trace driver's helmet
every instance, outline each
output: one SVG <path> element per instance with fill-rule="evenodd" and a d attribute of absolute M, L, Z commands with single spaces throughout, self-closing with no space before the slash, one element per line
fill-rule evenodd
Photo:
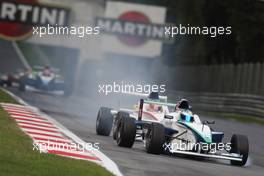
<path fill-rule="evenodd" d="M 43 76 L 51 76 L 52 72 L 49 66 L 45 66 L 42 72 Z"/>
<path fill-rule="evenodd" d="M 190 108 L 188 100 L 184 99 L 182 99 L 177 103 L 176 108 L 176 110 L 181 109 L 186 110 L 190 110 Z"/>

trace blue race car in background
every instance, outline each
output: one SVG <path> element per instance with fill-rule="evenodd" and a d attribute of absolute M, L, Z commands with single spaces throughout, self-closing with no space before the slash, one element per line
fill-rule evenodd
<path fill-rule="evenodd" d="M 58 74 L 59 70 L 57 69 L 51 69 L 51 68 L 47 66 L 43 67 L 35 66 L 33 71 L 30 72 L 21 77 L 19 81 L 19 90 L 21 91 L 25 91 L 28 89 L 33 89 L 39 91 L 50 92 L 54 92 L 61 93 L 67 96 L 71 94 L 71 93 L 70 89 L 66 85 L 64 80 L 62 76 Z"/>

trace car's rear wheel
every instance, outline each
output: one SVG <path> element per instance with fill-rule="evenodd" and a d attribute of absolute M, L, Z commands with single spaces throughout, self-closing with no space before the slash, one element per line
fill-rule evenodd
<path fill-rule="evenodd" d="M 98 135 L 108 136 L 110 135 L 113 123 L 113 115 L 111 113 L 111 108 L 103 107 L 101 107 L 98 112 L 96 123 L 96 131 Z"/>
<path fill-rule="evenodd" d="M 147 152 L 153 154 L 160 154 L 163 150 L 163 145 L 165 142 L 165 129 L 163 125 L 158 123 L 152 123 L 149 127 L 146 137 L 146 146 L 145 144 L 146 150 Z"/>
<path fill-rule="evenodd" d="M 248 138 L 246 136 L 242 135 L 234 134 L 231 139 L 231 148 L 230 153 L 234 153 L 242 155 L 242 161 L 231 161 L 231 163 L 232 165 L 243 166 L 246 164 L 248 157 L 249 149 L 249 145 Z"/>
<path fill-rule="evenodd" d="M 121 116 L 118 122 L 116 132 L 117 133 L 116 136 L 117 145 L 123 147 L 131 148 L 133 145 L 135 140 L 136 130 L 135 120 L 136 119 L 125 116 Z"/>
<path fill-rule="evenodd" d="M 113 127 L 113 139 L 116 140 L 117 138 L 117 129 L 119 122 L 120 124 L 120 119 L 123 117 L 128 117 L 129 119 L 129 114 L 127 112 L 119 111 L 116 116 Z"/>

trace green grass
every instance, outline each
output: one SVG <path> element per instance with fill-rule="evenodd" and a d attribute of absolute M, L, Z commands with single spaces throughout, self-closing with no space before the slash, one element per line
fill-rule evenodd
<path fill-rule="evenodd" d="M 100 166 L 91 162 L 81 160 L 77 160 L 73 159 L 50 154 L 41 154 L 37 151 L 33 149 L 32 140 L 24 133 L 19 129 L 15 121 L 0 107 L 0 175 L 7 176 L 61 176 L 103 176 L 112 175 L 112 174 Z M 16 103 L 11 97 L 0 90 L 0 102 Z"/>
<path fill-rule="evenodd" d="M 215 113 L 201 112 L 201 114 L 211 117 L 210 116 L 217 118 L 224 118 L 228 119 L 233 120 L 244 123 L 254 123 L 262 125 L 264 125 L 264 119 L 259 118 L 257 117 L 242 115 L 235 114 L 229 113 L 219 113 L 221 114 L 217 113 L 217 114 Z"/>
<path fill-rule="evenodd" d="M 11 103 L 18 104 L 11 96 L 7 94 L 3 91 L 0 89 L 0 102 Z"/>

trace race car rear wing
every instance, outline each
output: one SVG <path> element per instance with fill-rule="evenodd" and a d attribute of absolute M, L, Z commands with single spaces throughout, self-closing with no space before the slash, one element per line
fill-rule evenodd
<path fill-rule="evenodd" d="M 140 102 L 138 114 L 138 121 L 141 121 L 142 120 L 143 108 L 144 103 L 147 104 L 151 104 L 160 105 L 167 106 L 176 107 L 177 104 L 173 103 L 164 102 L 158 101 L 148 100 L 140 99 Z"/>
<path fill-rule="evenodd" d="M 140 93 L 136 92 L 121 92 L 124 94 L 130 95 L 137 96 L 145 98 L 148 98 L 149 94 Z M 159 99 L 163 101 L 167 101 L 167 96 L 160 96 L 159 94 Z"/>
<path fill-rule="evenodd" d="M 39 71 L 44 69 L 46 67 L 42 66 L 34 65 L 33 68 L 34 70 Z M 55 73 L 59 73 L 60 71 L 60 69 L 58 68 L 50 68 L 52 72 L 53 71 Z"/>
<path fill-rule="evenodd" d="M 170 106 L 174 107 L 178 104 L 166 102 L 154 101 L 148 100 L 144 100 L 144 103 L 151 104 L 162 105 L 166 106 Z"/>

